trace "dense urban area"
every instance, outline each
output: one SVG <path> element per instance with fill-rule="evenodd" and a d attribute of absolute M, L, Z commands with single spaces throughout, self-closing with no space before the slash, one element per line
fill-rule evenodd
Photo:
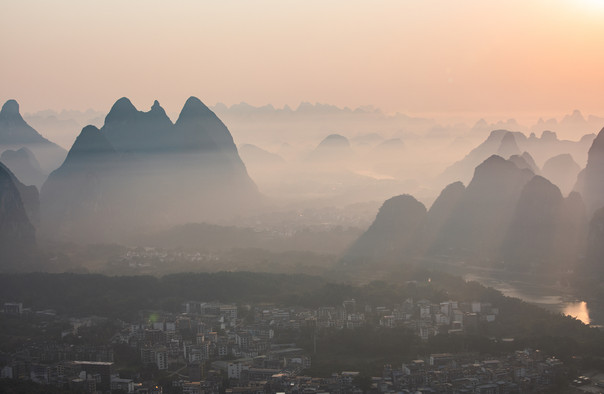
<path fill-rule="evenodd" d="M 26 392 L 199 393 L 259 393 L 274 392 L 303 393 L 406 392 L 497 393 L 548 392 L 567 387 L 598 387 L 585 376 L 581 376 L 569 350 L 575 345 L 535 348 L 531 342 L 493 330 L 498 323 L 504 328 L 509 299 L 501 296 L 505 305 L 499 305 L 493 291 L 486 291 L 485 299 L 445 299 L 448 293 L 434 286 L 430 277 L 427 282 L 408 281 L 404 287 L 418 295 L 434 294 L 433 299 L 408 297 L 382 305 L 346 298 L 336 305 L 331 302 L 311 308 L 266 302 L 242 303 L 207 301 L 164 302 L 171 310 L 149 309 L 135 311 L 128 318 L 70 315 L 60 310 L 31 308 L 26 301 L 17 299 L 3 303 L 1 377 Z M 365 295 L 389 284 L 370 284 L 359 294 L 364 299 L 372 299 Z M 581 326 L 574 319 L 551 315 L 552 323 L 558 318 L 570 327 Z M 530 306 L 520 302 L 519 313 Z M 514 327 L 508 327 L 507 332 L 514 333 Z"/>

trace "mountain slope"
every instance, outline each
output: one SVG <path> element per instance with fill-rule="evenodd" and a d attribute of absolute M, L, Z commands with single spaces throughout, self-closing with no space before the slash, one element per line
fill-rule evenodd
<path fill-rule="evenodd" d="M 259 204 L 261 197 L 254 183 L 249 177 L 228 129 L 199 99 L 193 97 L 187 100 L 176 123 L 172 123 L 156 100 L 149 112 L 138 111 L 127 98 L 121 98 L 113 106 L 100 130 L 91 125 L 83 129 L 60 168 L 51 174 L 42 189 L 41 196 L 44 215 L 44 233 L 51 236 L 61 235 L 70 238 L 86 240 L 114 240 L 134 232 L 147 231 L 189 222 L 214 220 L 239 214 Z"/>
<path fill-rule="evenodd" d="M 427 221 L 427 212 L 425 206 L 410 195 L 399 195 L 384 202 L 371 226 L 348 250 L 342 260 L 344 264 L 354 266 L 369 264 L 391 263 L 402 262 L 419 255 L 423 250 L 423 243 Z"/>
<path fill-rule="evenodd" d="M 0 271 L 7 271 L 19 270 L 20 267 L 28 257 L 35 247 L 36 243 L 35 236 L 35 230 L 28 217 L 21 199 L 20 193 L 14 181 L 14 177 L 6 167 L 0 164 Z"/>
<path fill-rule="evenodd" d="M 39 163 L 32 151 L 25 147 L 18 150 L 6 150 L 0 155 L 0 159 L 24 184 L 33 185 L 40 189 L 46 179 L 47 175 L 41 168 Z"/>
<path fill-rule="evenodd" d="M 604 171 L 604 128 L 599 133 L 589 149 L 587 165 L 579 180 L 579 191 L 582 195 L 585 201 L 588 211 L 590 215 L 604 206 L 604 177 L 601 176 Z"/>
<path fill-rule="evenodd" d="M 19 149 L 25 146 L 32 151 L 40 163 L 44 172 L 48 173 L 58 167 L 64 159 L 66 154 L 65 150 L 42 136 L 23 119 L 19 111 L 19 104 L 14 100 L 8 100 L 3 106 L 0 112 L 0 151 L 8 149 Z"/>

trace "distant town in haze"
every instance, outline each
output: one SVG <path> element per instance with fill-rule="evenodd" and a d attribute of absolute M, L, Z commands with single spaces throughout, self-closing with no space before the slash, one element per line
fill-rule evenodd
<path fill-rule="evenodd" d="M 598 93 L 604 89 L 604 4 L 594 0 L 490 3 L 471 0 L 460 2 L 280 2 L 273 0 L 239 3 L 115 1 L 92 2 L 27 0 L 0 4 L 0 198 L 0 393 L 183 394 L 335 394 L 440 393 L 455 394 L 604 393 L 604 111 Z"/>

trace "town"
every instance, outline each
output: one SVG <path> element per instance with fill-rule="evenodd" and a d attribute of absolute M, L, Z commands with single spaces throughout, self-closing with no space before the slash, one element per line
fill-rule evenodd
<path fill-rule="evenodd" d="M 459 393 L 510 393 L 539 391 L 554 387 L 567 372 L 562 362 L 535 349 L 515 350 L 497 358 L 472 352 L 430 354 L 395 365 L 386 364 L 379 376 L 364 376 L 358 371 L 333 371 L 327 376 L 311 376 L 308 372 L 314 357 L 323 350 L 317 346 L 317 335 L 324 330 L 357 330 L 370 325 L 387 329 L 404 329 L 423 341 L 441 334 L 460 335 L 477 330 L 479 325 L 494 322 L 499 312 L 497 306 L 487 302 L 460 302 L 452 300 L 436 303 L 426 299 L 406 299 L 390 307 L 362 304 L 349 298 L 339 306 L 322 306 L 315 309 L 266 304 L 249 305 L 191 301 L 180 304 L 180 313 L 157 310 L 142 310 L 128 322 L 94 316 L 81 318 L 57 315 L 53 310 L 33 311 L 20 302 L 4 302 L 3 321 L 24 322 L 39 329 L 40 337 L 30 337 L 15 346 L 14 352 L 1 354 L 1 378 L 26 380 L 78 392 L 97 393 L 265 393 L 269 392 L 310 393 L 326 392 L 339 393 L 384 393 L 413 391 Z M 282 333 L 303 332 L 312 337 L 311 346 L 301 346 Z M 514 338 L 503 338 L 502 341 L 514 342 Z"/>

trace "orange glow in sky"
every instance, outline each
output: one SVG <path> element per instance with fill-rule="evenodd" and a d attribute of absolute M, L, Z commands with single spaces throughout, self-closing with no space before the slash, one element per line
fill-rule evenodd
<path fill-rule="evenodd" d="M 26 111 L 69 108 L 107 110 L 118 97 L 129 96 L 140 109 L 148 108 L 156 97 L 169 111 L 176 111 L 189 96 L 194 94 L 210 105 L 220 101 L 228 105 L 244 101 L 254 105 L 296 106 L 302 101 L 329 103 L 342 106 L 374 105 L 390 112 L 398 111 L 411 114 L 498 113 L 514 116 L 519 113 L 562 114 L 577 108 L 587 113 L 603 114 L 601 97 L 604 90 L 604 2 L 592 0 L 549 0 L 492 2 L 468 0 L 332 1 L 248 1 L 64 0 L 51 1 L 7 0 L 0 3 L 0 101 L 15 97 Z"/>

